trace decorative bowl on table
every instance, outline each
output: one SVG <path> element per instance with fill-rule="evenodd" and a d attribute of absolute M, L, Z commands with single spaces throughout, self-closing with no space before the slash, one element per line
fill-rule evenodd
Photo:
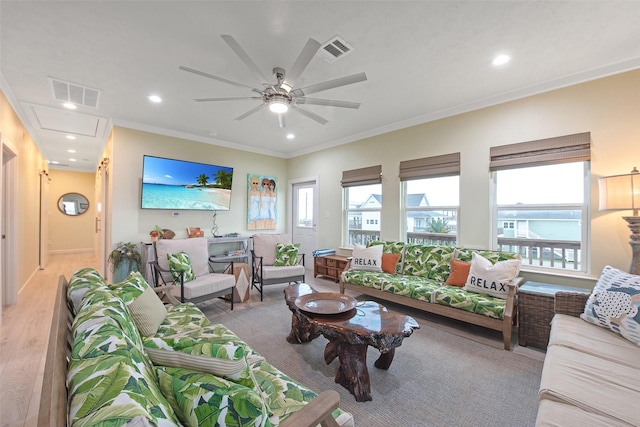
<path fill-rule="evenodd" d="M 355 308 L 357 301 L 351 296 L 339 293 L 333 293 L 319 292 L 317 293 L 308 294 L 298 297 L 295 301 L 295 305 L 301 310 L 310 313 L 324 315 L 338 314 L 347 312 Z"/>

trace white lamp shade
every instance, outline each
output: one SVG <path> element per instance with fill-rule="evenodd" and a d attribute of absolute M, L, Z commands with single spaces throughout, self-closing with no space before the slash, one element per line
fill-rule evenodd
<path fill-rule="evenodd" d="M 637 211 L 640 207 L 640 173 L 636 173 L 599 178 L 599 210 L 632 210 Z"/>

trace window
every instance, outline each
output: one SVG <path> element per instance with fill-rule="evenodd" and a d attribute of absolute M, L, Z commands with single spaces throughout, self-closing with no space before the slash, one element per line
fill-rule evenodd
<path fill-rule="evenodd" d="M 381 184 L 348 187 L 344 189 L 347 209 L 347 233 L 346 244 L 365 246 L 368 241 L 380 239 L 380 229 L 379 222 L 382 204 Z"/>
<path fill-rule="evenodd" d="M 434 245 L 444 245 L 455 246 L 456 242 L 457 224 L 459 200 L 459 176 L 452 176 L 404 181 L 404 214 L 406 237 L 406 242 Z"/>
<path fill-rule="evenodd" d="M 343 244 L 350 246 L 366 246 L 367 242 L 380 239 L 380 221 L 382 202 L 381 166 L 370 167 L 343 172 L 342 182 L 344 198 L 344 232 Z"/>
<path fill-rule="evenodd" d="M 460 153 L 451 154 L 400 162 L 400 178 L 402 182 L 403 204 L 403 215 L 406 242 L 432 245 L 455 246 L 457 239 L 459 196 Z"/>
<path fill-rule="evenodd" d="M 499 147 L 492 148 L 492 166 L 495 189 L 494 234 L 498 249 L 519 252 L 523 259 L 523 264 L 538 270 L 569 270 L 583 272 L 587 271 L 586 258 L 588 237 L 589 162 L 590 134 L 586 133 L 511 145 L 509 155 L 497 156 Z"/>

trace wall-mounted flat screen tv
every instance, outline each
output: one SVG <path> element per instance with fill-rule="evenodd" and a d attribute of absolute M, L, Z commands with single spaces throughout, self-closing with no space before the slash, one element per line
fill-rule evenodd
<path fill-rule="evenodd" d="M 229 167 L 143 155 L 143 172 L 141 196 L 141 209 L 192 210 L 202 210 L 225 211 L 230 209 L 233 168 Z"/>

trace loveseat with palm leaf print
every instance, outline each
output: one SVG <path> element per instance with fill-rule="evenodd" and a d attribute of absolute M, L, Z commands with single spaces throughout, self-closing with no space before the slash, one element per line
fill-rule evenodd
<path fill-rule="evenodd" d="M 521 258 L 519 254 L 505 252 L 477 250 L 440 246 L 434 246 L 388 241 L 370 241 L 366 247 L 382 246 L 383 265 L 388 256 L 396 261 L 395 266 L 382 271 L 362 270 L 352 261 L 343 272 L 341 276 L 340 292 L 344 293 L 346 289 L 451 318 L 502 332 L 504 347 L 508 351 L 511 347 L 512 327 L 516 316 L 517 289 L 522 281 L 522 277 L 517 277 Z M 504 277 L 509 276 L 508 280 L 483 281 L 480 274 L 473 277 L 466 272 L 504 269 L 509 271 Z M 447 284 L 448 279 L 453 278 L 451 265 L 455 265 L 457 285 Z"/>
<path fill-rule="evenodd" d="M 75 271 L 68 282 L 62 276 L 59 284 L 60 314 L 63 319 L 72 318 L 71 329 L 65 328 L 72 345 L 69 355 L 63 348 L 61 354 L 68 362 L 66 373 L 67 392 L 43 392 L 43 396 L 68 395 L 67 417 L 69 426 L 315 426 L 321 420 L 331 425 L 354 426 L 352 415 L 337 408 L 337 400 L 330 407 L 317 411 L 317 394 L 277 369 L 222 324 L 212 324 L 194 303 L 178 303 L 169 290 L 165 294 L 174 305 L 166 306 L 158 295 L 157 288 L 150 288 L 139 272 L 131 273 L 122 283 L 107 285 L 99 272 L 91 267 Z M 41 406 L 40 418 L 52 417 L 46 425 L 56 425 L 52 403 Z M 46 377 L 56 374 L 50 368 L 45 374 L 44 384 L 65 384 L 59 378 L 53 381 Z"/>

